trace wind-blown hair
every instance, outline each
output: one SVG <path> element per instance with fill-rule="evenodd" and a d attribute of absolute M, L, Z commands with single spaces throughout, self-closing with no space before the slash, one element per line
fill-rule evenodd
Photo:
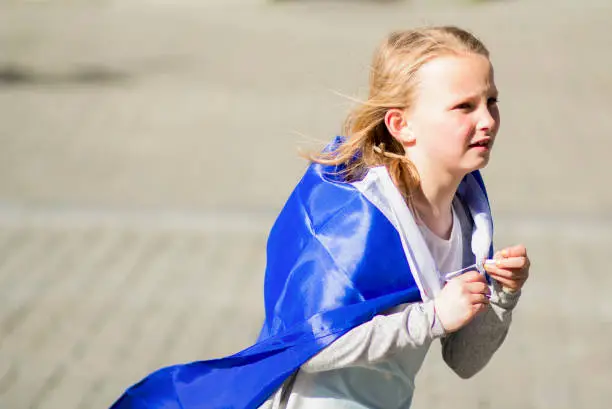
<path fill-rule="evenodd" d="M 310 154 L 308 158 L 314 162 L 330 165 L 340 165 L 343 169 L 345 179 L 349 181 L 358 179 L 368 167 L 386 166 L 394 182 L 409 204 L 411 203 L 411 195 L 420 183 L 419 175 L 413 163 L 406 157 L 404 147 L 388 131 L 384 121 L 386 112 L 393 107 L 410 111 L 417 90 L 419 69 L 426 63 L 437 57 L 452 55 L 473 54 L 489 57 L 489 52 L 480 40 L 465 30 L 452 26 L 440 26 L 393 32 L 378 47 L 374 55 L 370 71 L 369 86 L 369 95 L 366 101 L 361 102 L 346 118 L 343 128 L 343 136 L 347 139 L 331 152 Z"/>

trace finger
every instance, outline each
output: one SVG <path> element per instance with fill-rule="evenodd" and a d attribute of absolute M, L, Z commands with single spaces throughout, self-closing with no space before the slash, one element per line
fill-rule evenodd
<path fill-rule="evenodd" d="M 493 259 L 497 260 L 498 259 L 502 258 L 503 257 L 502 252 L 503 251 L 500 250 L 496 251 L 493 257 Z"/>
<path fill-rule="evenodd" d="M 504 278 L 495 278 L 495 280 L 503 286 L 513 290 L 517 290 L 521 288 L 522 282 L 521 281 L 511 280 Z"/>
<path fill-rule="evenodd" d="M 526 267 L 529 261 L 527 257 L 519 256 L 512 257 L 497 259 L 495 261 L 495 266 L 499 268 L 508 268 L 521 269 Z M 489 262 L 488 265 L 492 265 Z M 485 268 L 486 270 L 486 265 Z"/>
<path fill-rule="evenodd" d="M 527 255 L 527 251 L 525 246 L 521 244 L 518 244 L 518 245 L 507 247 L 499 251 L 501 258 L 516 257 L 526 257 Z"/>
<path fill-rule="evenodd" d="M 482 283 L 483 282 L 470 282 L 472 283 L 467 283 L 466 286 L 467 290 L 472 294 L 480 294 L 489 295 L 490 293 L 490 289 L 486 282 Z"/>
<path fill-rule="evenodd" d="M 469 297 L 471 304 L 485 304 L 489 303 L 489 299 L 486 295 L 479 293 L 477 294 L 471 294 Z"/>
<path fill-rule="evenodd" d="M 499 280 L 503 279 L 523 283 L 528 279 L 529 275 L 529 268 L 517 269 L 501 269 L 494 267 L 492 267 L 486 270 L 489 276 L 499 281 Z"/>
<path fill-rule="evenodd" d="M 477 271 L 469 271 L 469 272 L 462 274 L 462 275 L 455 278 L 456 279 L 466 283 L 477 282 L 486 282 L 486 280 L 484 276 Z"/>
<path fill-rule="evenodd" d="M 474 304 L 472 305 L 472 309 L 475 314 L 479 314 L 487 310 L 487 304 L 481 303 L 478 304 Z"/>
<path fill-rule="evenodd" d="M 494 265 L 485 265 L 485 269 L 489 275 L 495 278 L 497 277 L 501 277 L 511 279 L 515 277 L 516 276 L 516 272 L 517 271 L 500 268 Z"/>

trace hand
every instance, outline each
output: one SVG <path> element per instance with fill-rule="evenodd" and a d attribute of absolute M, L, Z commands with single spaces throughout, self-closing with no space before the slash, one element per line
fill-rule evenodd
<path fill-rule="evenodd" d="M 506 292 L 516 292 L 520 290 L 528 278 L 529 274 L 530 263 L 525 246 L 521 245 L 509 247 L 497 252 L 494 256 L 496 263 L 494 264 L 491 263 L 485 264 L 484 268 L 491 277 L 500 283 Z"/>
<path fill-rule="evenodd" d="M 435 299 L 434 303 L 437 315 L 446 332 L 450 333 L 456 331 L 464 326 L 468 323 L 479 313 L 485 310 L 489 301 L 488 297 L 490 290 L 484 276 L 476 271 L 470 271 L 447 282 L 443 289 Z"/>

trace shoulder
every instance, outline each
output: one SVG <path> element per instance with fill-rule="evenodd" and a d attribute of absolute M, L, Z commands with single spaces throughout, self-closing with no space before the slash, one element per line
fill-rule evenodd
<path fill-rule="evenodd" d="M 338 168 L 319 164 L 313 162 L 308 168 L 287 201 L 282 213 L 287 213 L 289 209 L 297 210 L 307 219 L 312 228 L 316 231 L 326 225 L 330 219 L 339 218 L 346 214 L 365 211 L 368 204 L 360 200 L 362 195 L 354 184 L 346 181 Z"/>

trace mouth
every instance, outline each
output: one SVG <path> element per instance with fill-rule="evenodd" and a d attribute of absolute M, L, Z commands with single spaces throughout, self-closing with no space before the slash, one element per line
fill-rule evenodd
<path fill-rule="evenodd" d="M 478 141 L 467 146 L 470 148 L 473 148 L 490 149 L 492 145 L 492 140 L 490 139 L 485 139 Z"/>

